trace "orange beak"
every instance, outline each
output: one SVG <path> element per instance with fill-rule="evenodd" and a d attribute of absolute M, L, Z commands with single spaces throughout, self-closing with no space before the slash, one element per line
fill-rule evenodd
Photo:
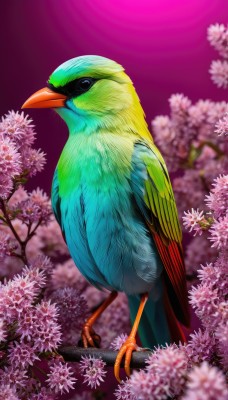
<path fill-rule="evenodd" d="M 44 88 L 36 92 L 25 101 L 25 102 L 22 106 L 22 108 L 55 108 L 64 107 L 67 96 L 57 93 L 53 91 L 47 87 Z"/>

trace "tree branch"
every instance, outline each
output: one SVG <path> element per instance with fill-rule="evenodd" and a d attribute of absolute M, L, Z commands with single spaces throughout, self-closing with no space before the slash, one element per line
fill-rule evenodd
<path fill-rule="evenodd" d="M 91 355 L 97 358 L 101 357 L 103 361 L 105 361 L 108 366 L 114 366 L 114 365 L 118 352 L 107 349 L 89 348 L 84 348 L 73 346 L 65 346 L 58 349 L 58 353 L 63 356 L 64 360 L 67 361 L 79 362 L 82 356 L 87 356 Z M 145 367 L 146 363 L 145 362 L 152 353 L 149 349 L 146 349 L 141 351 L 136 351 L 132 353 L 131 366 L 133 368 L 141 368 Z M 122 368 L 124 365 L 124 360 L 121 364 Z"/>

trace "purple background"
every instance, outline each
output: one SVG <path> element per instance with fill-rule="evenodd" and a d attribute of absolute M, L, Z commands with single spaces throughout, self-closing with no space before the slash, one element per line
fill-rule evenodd
<path fill-rule="evenodd" d="M 208 25 L 218 22 L 225 24 L 228 20 L 228 0 L 192 0 L 188 2 L 173 0 L 117 0 L 113 1 L 103 0 L 41 0 L 37 1 L 25 0 L 9 0 L 1 3 L 1 97 L 1 115 L 11 109 L 18 110 L 24 101 L 35 91 L 43 87 L 51 72 L 61 63 L 70 58 L 85 54 L 97 54 L 112 58 L 122 64 L 133 80 L 146 112 L 148 123 L 155 115 L 169 112 L 168 99 L 172 93 L 182 92 L 194 101 L 200 98 L 210 98 L 214 100 L 225 100 L 226 92 L 222 89 L 217 89 L 211 81 L 208 72 L 210 62 L 218 57 L 217 53 L 211 48 L 206 38 Z M 67 137 L 67 127 L 52 110 L 28 110 L 36 125 L 38 134 L 37 145 L 47 153 L 48 162 L 45 171 L 33 179 L 31 183 L 34 188 L 38 183 L 49 192 L 53 171 L 64 143 Z"/>

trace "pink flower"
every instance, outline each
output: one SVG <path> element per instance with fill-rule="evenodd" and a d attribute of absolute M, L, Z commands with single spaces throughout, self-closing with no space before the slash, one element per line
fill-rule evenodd
<path fill-rule="evenodd" d="M 228 392 L 225 380 L 225 377 L 222 373 L 218 368 L 210 366 L 205 360 L 200 366 L 195 366 L 188 376 L 187 390 L 182 400 L 203 400 L 201 399 L 213 400 L 217 399 L 222 400 L 226 400 L 228 397 Z"/>
<path fill-rule="evenodd" d="M 65 392 L 69 393 L 69 390 L 74 388 L 74 383 L 75 385 L 76 379 L 72 376 L 73 372 L 69 366 L 65 363 L 63 365 L 63 363 L 59 361 L 55 361 L 50 367 L 50 371 L 47 375 L 48 377 L 47 381 L 49 386 L 55 393 L 59 393 L 63 394 Z"/>
<path fill-rule="evenodd" d="M 50 202 L 46 194 L 38 188 L 29 194 L 27 199 L 20 202 L 16 204 L 17 218 L 27 225 L 35 223 L 46 224 L 50 219 L 51 214 L 52 214 Z"/>
<path fill-rule="evenodd" d="M 219 218 L 219 220 L 213 223 L 213 224 L 210 230 L 209 231 L 211 235 L 209 238 L 209 239 L 212 243 L 212 247 L 215 247 L 219 249 L 224 248 L 226 248 L 226 246 L 228 242 L 228 214 L 223 218 Z"/>
<path fill-rule="evenodd" d="M 29 147 L 27 148 L 25 147 L 22 151 L 21 153 L 23 168 L 27 173 L 29 178 L 30 177 L 35 176 L 37 173 L 42 171 L 46 162 L 45 153 L 39 149 L 37 150 Z"/>
<path fill-rule="evenodd" d="M 4 317 L 7 322 L 12 323 L 16 319 L 26 310 L 31 307 L 31 303 L 37 295 L 36 282 L 32 281 L 26 276 L 23 277 L 18 275 L 19 276 L 15 276 L 13 280 L 4 285 L 0 289 L 0 315 Z"/>
<path fill-rule="evenodd" d="M 31 326 L 31 332 L 33 336 L 34 343 L 34 347 L 41 352 L 46 351 L 50 351 L 57 348 L 61 342 L 61 338 L 60 327 L 57 322 L 57 310 L 55 305 L 45 301 L 41 301 L 41 303 L 36 305 L 35 310 L 36 325 Z"/>
<path fill-rule="evenodd" d="M 122 346 L 124 344 L 128 337 L 128 336 L 129 335 L 125 334 L 122 333 L 118 336 L 111 342 L 110 347 L 112 349 L 116 351 L 118 351 Z"/>
<path fill-rule="evenodd" d="M 32 366 L 36 360 L 39 360 L 39 358 L 36 354 L 34 348 L 30 346 L 30 345 L 23 342 L 15 342 L 9 346 L 9 355 L 8 357 L 10 364 L 14 366 L 14 368 L 25 368 L 29 366 L 29 365 Z"/>
<path fill-rule="evenodd" d="M 75 344 L 75 335 L 80 333 L 81 330 L 86 318 L 88 317 L 88 309 L 87 304 L 84 298 L 80 294 L 77 289 L 68 287 L 66 288 L 58 289 L 51 294 L 51 299 L 56 305 L 58 309 L 58 321 L 62 328 L 63 336 L 63 344 Z"/>
<path fill-rule="evenodd" d="M 213 210 L 215 218 L 224 217 L 226 214 L 228 207 L 228 175 L 221 175 L 216 178 L 212 184 L 213 188 L 212 188 L 210 193 L 206 196 L 205 201 L 208 207 L 212 210 Z"/>
<path fill-rule="evenodd" d="M 185 123 L 188 113 L 189 107 L 191 106 L 191 102 L 190 99 L 182 94 L 175 94 L 170 97 L 169 101 L 171 110 L 171 115 L 175 122 L 179 124 Z"/>
<path fill-rule="evenodd" d="M 20 174 L 22 170 L 21 157 L 16 148 L 13 142 L 12 142 L 7 138 L 2 138 L 0 144 L 0 195 L 3 199 L 7 198 L 9 194 L 13 187 L 13 181 L 12 183 L 13 178 Z"/>
<path fill-rule="evenodd" d="M 10 366 L 4 368 L 0 376 L 0 384 L 4 385 L 5 386 L 15 387 L 15 389 L 19 389 L 23 388 L 27 385 L 28 379 L 27 373 L 24 369 L 14 368 L 14 366 Z"/>
<path fill-rule="evenodd" d="M 131 383 L 130 385 L 129 380 L 125 380 L 127 381 L 120 383 L 114 393 L 115 396 L 117 400 L 137 400 L 137 398 L 132 392 Z"/>
<path fill-rule="evenodd" d="M 211 45 L 219 52 L 222 57 L 228 57 L 228 50 L 227 46 L 228 40 L 228 28 L 223 24 L 214 24 L 209 26 L 208 31 L 208 39 Z"/>
<path fill-rule="evenodd" d="M 9 385 L 0 385 L 0 391 L 1 399 L 4 400 L 20 400 L 16 393 L 16 388 L 13 387 Z"/>
<path fill-rule="evenodd" d="M 35 136 L 34 125 L 32 125 L 32 119 L 29 119 L 28 115 L 25 116 L 23 110 L 21 113 L 12 111 L 9 111 L 2 119 L 0 126 L 0 136 L 7 137 L 15 143 L 18 148 L 26 146 L 31 146 L 35 140 Z"/>
<path fill-rule="evenodd" d="M 186 347 L 187 354 L 190 359 L 192 363 L 198 363 L 204 361 L 210 361 L 214 352 L 215 352 L 215 341 L 214 336 L 207 331 L 208 330 L 203 331 L 199 328 L 198 332 L 194 332 L 194 333 L 190 335 L 190 339 L 187 344 Z"/>
<path fill-rule="evenodd" d="M 169 396 L 178 395 L 184 383 L 185 377 L 186 371 L 187 373 L 188 359 L 185 350 L 174 345 L 166 346 L 168 347 L 159 348 L 153 352 L 147 361 L 147 370 L 149 374 L 153 374 L 158 375 L 163 384 L 166 388 L 166 391 Z"/>
<path fill-rule="evenodd" d="M 212 81 L 220 88 L 222 88 L 226 89 L 228 86 L 228 63 L 227 61 L 215 60 L 217 61 L 212 61 L 209 72 L 210 72 Z"/>
<path fill-rule="evenodd" d="M 192 287 L 191 291 L 190 292 L 190 302 L 195 310 L 196 314 L 201 320 L 203 324 L 207 326 L 211 324 L 211 315 L 217 311 L 218 299 L 219 301 L 218 297 L 217 288 L 212 290 L 212 286 L 206 284 L 206 283 L 202 283 L 196 287 Z"/>
<path fill-rule="evenodd" d="M 219 120 L 215 126 L 216 129 L 215 132 L 216 133 L 220 136 L 227 136 L 228 134 L 228 112 L 223 118 Z"/>
<path fill-rule="evenodd" d="M 193 207 L 191 211 L 184 212 L 185 216 L 183 218 L 183 224 L 191 233 L 194 229 L 196 235 L 197 233 L 201 235 L 202 234 L 202 230 L 201 223 L 205 220 L 204 213 L 203 211 L 195 210 L 194 211 Z"/>
<path fill-rule="evenodd" d="M 169 396 L 167 387 L 164 383 L 162 378 L 157 374 L 148 373 L 143 370 L 138 372 L 134 371 L 129 381 L 131 392 L 135 399 L 146 400 L 166 400 Z M 131 400 L 131 396 L 130 399 Z"/>
<path fill-rule="evenodd" d="M 84 378 L 84 383 L 87 383 L 91 388 L 95 388 L 100 385 L 100 383 L 104 381 L 104 376 L 106 375 L 107 371 L 103 370 L 106 364 L 101 358 L 96 358 L 92 356 L 82 356 L 80 363 L 80 371 Z"/>

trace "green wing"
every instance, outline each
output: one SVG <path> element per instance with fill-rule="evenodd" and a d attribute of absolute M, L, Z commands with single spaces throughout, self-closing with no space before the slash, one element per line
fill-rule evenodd
<path fill-rule="evenodd" d="M 189 315 L 187 294 L 184 262 L 181 242 L 182 236 L 175 200 L 168 172 L 164 161 L 159 151 L 153 143 L 141 141 L 135 144 L 135 149 L 132 161 L 133 163 L 132 186 L 136 201 L 143 215 L 152 235 L 164 266 L 166 273 L 165 278 L 169 297 L 175 313 L 179 320 L 187 326 L 189 323 Z"/>

